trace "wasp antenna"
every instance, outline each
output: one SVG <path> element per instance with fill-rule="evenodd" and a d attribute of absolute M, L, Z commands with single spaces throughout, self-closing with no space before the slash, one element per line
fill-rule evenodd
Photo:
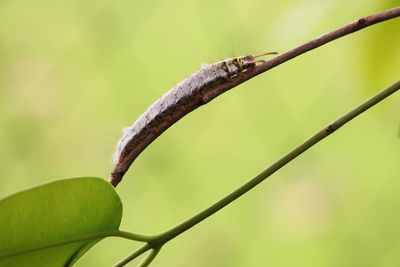
<path fill-rule="evenodd" d="M 268 52 L 266 53 L 259 54 L 257 55 L 253 55 L 254 58 L 260 57 L 265 55 L 278 54 L 277 52 Z"/>

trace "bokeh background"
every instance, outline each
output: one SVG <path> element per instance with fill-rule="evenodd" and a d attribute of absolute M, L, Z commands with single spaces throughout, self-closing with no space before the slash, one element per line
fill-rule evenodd
<path fill-rule="evenodd" d="M 358 18 L 396 6 L 398 1 L 373 0 L 369 1 L 324 0 L 280 1 L 137 1 L 18 0 L 0 2 L 0 160 L 1 164 L 0 197 L 53 179 L 80 176 L 97 176 L 107 178 L 113 167 L 111 157 L 123 127 L 131 125 L 148 106 L 169 89 L 199 68 L 202 62 L 212 63 L 229 57 L 271 51 L 282 52 Z M 121 229 L 145 233 L 160 233 L 204 208 L 246 181 L 326 124 L 400 78 L 400 18 L 371 27 L 328 44 L 288 62 L 237 87 L 185 117 L 156 140 L 136 161 L 117 189 L 125 205 Z M 307 152 L 237 201 L 166 245 L 154 261 L 153 266 L 400 266 L 400 97 L 399 92 L 371 109 Z M 135 249 L 140 244 L 115 238 L 108 238 L 100 243 L 79 262 L 77 266 L 109 266 Z"/>

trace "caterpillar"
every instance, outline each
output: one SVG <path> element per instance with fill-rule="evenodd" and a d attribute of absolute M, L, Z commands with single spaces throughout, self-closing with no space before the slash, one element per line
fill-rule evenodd
<path fill-rule="evenodd" d="M 192 74 L 166 93 L 148 108 L 134 123 L 131 127 L 127 127 L 123 129 L 123 135 L 117 145 L 114 155 L 114 162 L 117 164 L 111 174 L 110 183 L 116 187 L 133 162 L 143 150 L 163 132 L 184 116 L 198 107 L 208 102 L 204 95 L 217 86 L 237 76 L 238 74 L 256 66 L 257 63 L 263 63 L 266 61 L 256 58 L 266 55 L 277 54 L 277 52 L 270 52 L 257 55 L 248 55 L 240 57 L 231 58 L 209 65 L 202 65 L 201 69 Z"/>

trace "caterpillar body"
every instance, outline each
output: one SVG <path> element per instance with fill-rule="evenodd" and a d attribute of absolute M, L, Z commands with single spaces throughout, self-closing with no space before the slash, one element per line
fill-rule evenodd
<path fill-rule="evenodd" d="M 114 187 L 118 184 L 133 162 L 142 151 L 163 132 L 181 118 L 198 107 L 208 102 L 204 96 L 210 90 L 234 77 L 239 73 L 254 67 L 257 62 L 266 62 L 263 60 L 255 58 L 270 54 L 277 54 L 275 51 L 258 55 L 249 55 L 228 59 L 209 65 L 203 65 L 200 70 L 192 74 L 166 93 L 146 110 L 136 121 L 132 126 L 123 129 L 123 135 L 117 145 L 114 156 L 114 160 L 116 165 L 111 174 L 110 182 Z"/>

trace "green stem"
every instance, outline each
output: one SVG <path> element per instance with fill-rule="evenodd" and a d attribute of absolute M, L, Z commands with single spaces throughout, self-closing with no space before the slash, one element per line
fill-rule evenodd
<path fill-rule="evenodd" d="M 158 237 L 154 235 L 149 235 L 136 233 L 125 231 L 118 230 L 112 235 L 109 236 L 116 236 L 121 237 L 127 239 L 144 242 L 150 242 L 156 239 Z"/>
<path fill-rule="evenodd" d="M 298 156 L 323 139 L 357 116 L 400 89 L 400 80 L 380 92 L 363 103 L 345 114 L 322 129 L 275 162 L 259 174 L 223 198 L 197 214 L 172 228 L 160 234 L 147 244 L 124 259 L 116 266 L 122 266 L 141 254 L 153 247 L 159 247 L 192 227 L 218 211 L 250 190 L 288 163 Z"/>
<path fill-rule="evenodd" d="M 162 247 L 157 247 L 159 248 L 152 249 L 150 252 L 143 260 L 138 266 L 139 267 L 145 267 L 149 266 L 149 265 L 157 255 L 159 252 L 161 248 Z"/>
<path fill-rule="evenodd" d="M 153 243 L 156 244 L 163 244 L 167 242 L 182 233 L 218 211 L 250 190 L 288 163 L 308 149 L 326 137 L 351 120 L 357 116 L 395 92 L 400 89 L 400 80 L 383 90 L 360 105 L 348 112 L 325 127 L 312 136 L 264 170 L 259 174 L 238 188 L 215 203 L 192 217 L 159 235 Z"/>
<path fill-rule="evenodd" d="M 21 250 L 8 252 L 0 255 L 0 259 L 3 258 L 38 250 L 65 245 L 68 244 L 83 241 L 91 240 L 100 238 L 111 237 L 111 236 L 120 237 L 136 241 L 146 242 L 150 242 L 155 239 L 155 236 L 140 234 L 123 231 L 117 230 L 115 231 L 111 231 L 95 233 L 90 235 L 73 238 L 60 241 L 49 244 L 28 248 Z"/>

